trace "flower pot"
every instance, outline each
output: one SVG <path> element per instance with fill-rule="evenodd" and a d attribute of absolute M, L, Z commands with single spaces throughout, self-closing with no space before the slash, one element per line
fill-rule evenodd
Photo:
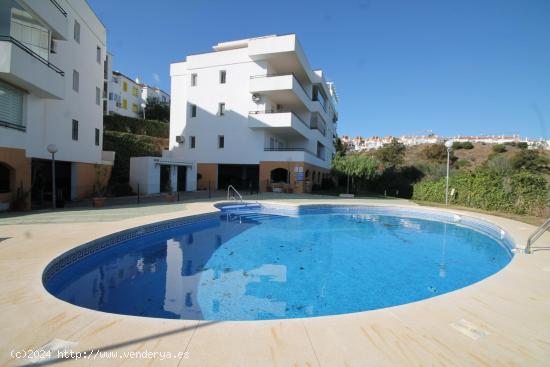
<path fill-rule="evenodd" d="M 92 203 L 93 207 L 103 207 L 105 203 L 105 197 L 93 197 L 92 199 Z"/>

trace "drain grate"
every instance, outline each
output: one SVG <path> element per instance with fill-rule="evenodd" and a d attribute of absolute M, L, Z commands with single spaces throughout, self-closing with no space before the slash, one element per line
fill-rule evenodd
<path fill-rule="evenodd" d="M 457 321 L 449 325 L 459 332 L 469 337 L 474 340 L 477 340 L 490 334 L 488 331 L 484 330 L 471 322 L 464 319 Z"/>

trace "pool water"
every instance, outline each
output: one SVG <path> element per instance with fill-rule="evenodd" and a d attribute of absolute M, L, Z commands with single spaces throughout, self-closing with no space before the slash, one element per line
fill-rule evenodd
<path fill-rule="evenodd" d="M 440 295 L 482 280 L 503 268 L 512 258 L 510 250 L 498 238 L 459 224 L 410 217 L 353 213 L 314 213 L 288 216 L 285 215 L 231 216 L 222 213 L 207 221 L 134 239 L 91 255 L 61 270 L 45 283 L 45 287 L 56 297 L 79 306 L 112 313 L 175 319 L 220 320 L 252 320 L 309 317 L 371 310 L 408 303 Z"/>

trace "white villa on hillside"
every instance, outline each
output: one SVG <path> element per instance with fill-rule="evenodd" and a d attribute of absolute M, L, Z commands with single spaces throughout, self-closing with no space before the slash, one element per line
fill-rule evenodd
<path fill-rule="evenodd" d="M 50 153 L 47 148 L 51 143 L 57 145 L 56 166 L 58 194 L 65 199 L 73 199 L 89 195 L 93 189 L 98 167 L 110 172 L 114 157 L 102 151 L 103 122 L 102 117 L 102 93 L 106 44 L 106 29 L 85 0 L 16 0 L 1 0 L 0 5 L 0 208 L 6 209 L 17 196 L 30 197 L 35 202 L 47 201 L 52 192 Z"/>
<path fill-rule="evenodd" d="M 334 85 L 326 81 L 322 70 L 312 70 L 296 35 L 291 34 L 280 36 L 268 36 L 221 43 L 213 46 L 213 52 L 191 55 L 184 61 L 171 64 L 171 97 L 179 102 L 171 105 L 170 138 L 170 151 L 165 153 L 161 161 L 154 162 L 153 158 L 133 158 L 130 181 L 134 187 L 140 182 L 152 192 L 164 188 L 163 177 L 171 177 L 172 188 L 180 190 L 211 189 L 225 189 L 230 184 L 239 188 L 294 192 L 310 192 L 313 184 L 319 184 L 328 175 L 332 158 L 335 153 L 333 142 L 336 136 L 337 102 Z"/>

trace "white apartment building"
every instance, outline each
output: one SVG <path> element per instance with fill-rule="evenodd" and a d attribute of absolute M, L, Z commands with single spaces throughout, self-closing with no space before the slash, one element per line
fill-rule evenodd
<path fill-rule="evenodd" d="M 150 86 L 140 82 L 139 77 L 134 80 L 118 71 L 113 71 L 113 55 L 107 52 L 107 57 L 105 61 L 105 74 L 103 112 L 106 115 L 115 114 L 135 118 L 143 118 L 143 106 L 150 100 L 155 100 L 161 103 L 170 103 L 170 95 L 157 87 Z"/>
<path fill-rule="evenodd" d="M 142 117 L 141 113 L 143 101 L 141 95 L 141 85 L 127 76 L 117 71 L 113 71 L 111 76 L 110 83 L 108 83 L 108 93 L 107 114 L 116 114 L 136 118 Z"/>
<path fill-rule="evenodd" d="M 240 189 L 258 188 L 262 191 L 310 192 L 313 184 L 321 184 L 322 179 L 328 176 L 332 158 L 335 153 L 333 142 L 336 136 L 337 100 L 334 84 L 327 82 L 322 71 L 312 69 L 296 36 L 291 34 L 280 36 L 268 36 L 221 43 L 214 46 L 212 52 L 190 55 L 182 62 L 171 64 L 171 98 L 179 102 L 171 104 L 170 131 L 170 149 L 154 167 L 171 166 L 172 176 L 160 172 L 160 176 L 171 177 L 172 187 L 181 190 L 208 189 L 225 189 L 230 184 Z M 149 185 L 158 181 L 158 175 L 140 175 L 137 168 L 131 169 L 131 184 L 135 186 L 140 177 L 151 177 Z M 147 164 L 143 158 L 141 164 Z"/>
<path fill-rule="evenodd" d="M 114 156 L 102 151 L 102 105 L 103 70 L 106 51 L 106 29 L 85 0 L 0 0 L 0 208 L 5 209 L 18 197 L 30 198 L 34 202 L 47 201 L 52 194 L 51 155 L 47 149 L 48 145 L 55 144 L 59 151 L 55 154 L 58 194 L 67 199 L 76 199 L 90 194 L 98 177 L 104 181 L 108 179 Z"/>

